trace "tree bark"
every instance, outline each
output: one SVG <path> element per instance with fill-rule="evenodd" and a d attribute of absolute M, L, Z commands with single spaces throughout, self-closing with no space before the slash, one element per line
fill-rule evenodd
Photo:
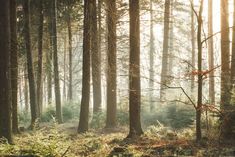
<path fill-rule="evenodd" d="M 57 5 L 56 5 L 57 0 L 52 0 L 52 33 L 53 50 L 53 54 L 54 72 L 54 81 L 55 85 L 54 87 L 56 103 L 56 118 L 59 124 L 63 122 L 62 117 L 61 97 L 60 89 L 59 70 L 58 63 L 57 46 L 57 32 L 56 11 Z"/>
<path fill-rule="evenodd" d="M 232 55 L 231 70 L 231 82 L 234 89 L 235 87 L 235 27 L 233 27 L 232 32 L 233 30 L 232 35 Z M 233 1 L 234 7 L 233 19 L 235 19 L 235 0 Z M 235 26 L 235 20 L 233 20 L 233 26 Z"/>
<path fill-rule="evenodd" d="M 214 70 L 212 70 L 209 74 L 209 100 L 210 104 L 215 104 L 215 96 L 214 79 Z M 213 2 L 212 0 L 208 0 L 208 36 L 214 35 L 213 34 Z M 214 46 L 213 42 L 214 44 L 213 38 L 210 38 L 208 41 L 208 56 L 209 70 L 213 69 L 214 67 L 214 51 L 213 44 Z"/>
<path fill-rule="evenodd" d="M 25 22 L 24 31 L 25 31 L 24 35 L 26 48 L 27 60 L 28 77 L 29 85 L 30 102 L 31 112 L 31 123 L 30 128 L 33 129 L 35 125 L 36 120 L 38 117 L 38 107 L 36 99 L 35 78 L 34 80 L 33 64 L 32 57 L 31 44 L 30 27 L 30 1 L 28 0 L 24 0 L 24 10 Z"/>
<path fill-rule="evenodd" d="M 101 76 L 100 61 L 100 57 L 98 51 L 98 40 L 97 25 L 97 21 L 96 0 L 91 0 L 91 15 L 90 13 L 91 19 L 91 42 L 92 68 L 92 74 L 93 92 L 93 113 L 98 113 L 101 109 Z"/>
<path fill-rule="evenodd" d="M 18 87 L 18 60 L 17 45 L 17 41 L 16 22 L 16 1 L 14 0 L 10 0 L 10 19 L 11 45 L 11 55 L 10 59 L 11 65 L 11 89 L 12 99 L 11 97 L 12 103 L 12 129 L 13 133 L 19 133 L 18 126 Z"/>
<path fill-rule="evenodd" d="M 81 103 L 80 118 L 79 122 L 78 131 L 79 133 L 83 133 L 87 131 L 88 131 L 89 116 L 90 90 L 90 64 L 91 66 L 90 59 L 91 55 L 90 54 L 90 45 L 91 47 L 90 38 L 90 15 L 90 0 L 88 0 L 84 2 L 84 23 L 83 42 L 83 66 L 82 85 L 82 96 Z"/>
<path fill-rule="evenodd" d="M 117 14 L 116 7 L 116 0 L 108 0 L 110 1 L 106 1 L 107 9 L 107 16 L 108 36 L 108 49 L 107 54 L 108 59 L 107 70 L 107 109 L 106 126 L 107 128 L 111 128 L 116 126 L 116 111 L 117 105 L 116 86 L 116 40 L 116 12 Z"/>
<path fill-rule="evenodd" d="M 4 0 L 0 0 L 0 29 L 0 78 L 1 82 L 0 87 L 0 138 L 5 137 L 10 143 L 12 142 L 11 127 L 11 105 L 10 94 L 11 96 L 10 87 L 10 52 L 11 54 L 10 47 L 10 19 L 9 10 L 10 6 L 9 1 Z"/>
<path fill-rule="evenodd" d="M 170 12 L 170 8 L 171 0 L 165 0 L 165 4 L 164 21 L 164 33 L 163 46 L 162 63 L 161 77 L 160 92 L 160 100 L 163 101 L 165 99 L 164 86 L 165 85 L 167 84 L 168 64 L 168 57 L 169 51 L 168 53 L 169 45 L 169 24 Z"/>
<path fill-rule="evenodd" d="M 191 62 L 192 66 L 192 71 L 195 71 L 196 66 L 195 63 L 195 55 L 196 57 L 195 50 L 195 19 L 193 8 L 191 11 L 191 38 L 192 54 Z M 193 95 L 195 83 L 195 75 L 191 75 L 191 94 Z M 192 6 L 194 6 L 194 0 L 192 0 Z"/>
<path fill-rule="evenodd" d="M 42 72 L 43 64 L 42 66 L 43 56 L 43 22 L 44 18 L 43 11 L 43 0 L 40 0 L 39 8 L 38 12 L 39 10 L 39 18 L 38 35 L 38 68 L 37 73 L 38 71 L 37 76 L 37 92 L 38 104 L 39 112 L 39 116 L 41 116 L 43 110 L 42 97 L 43 93 L 42 86 Z"/>
<path fill-rule="evenodd" d="M 141 94 L 140 73 L 140 29 L 139 8 L 139 0 L 129 0 L 129 5 L 130 25 L 130 50 L 129 81 L 129 112 L 130 128 L 128 137 L 140 136 L 143 132 L 141 126 L 140 116 L 141 108 Z"/>

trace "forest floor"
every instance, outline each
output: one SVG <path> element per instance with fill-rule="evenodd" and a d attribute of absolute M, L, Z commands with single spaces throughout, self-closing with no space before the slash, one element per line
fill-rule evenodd
<path fill-rule="evenodd" d="M 124 127 L 120 127 L 115 129 L 94 129 L 85 134 L 77 134 L 77 123 L 69 123 L 58 125 L 59 124 L 46 123 L 42 125 L 34 131 L 26 131 L 14 137 L 14 144 L 12 145 L 5 143 L 3 139 L 0 142 L 0 156 L 8 155 L 17 156 L 24 156 L 29 155 L 33 156 L 64 157 L 73 157 L 77 156 L 92 157 L 103 157 L 107 156 L 114 157 L 144 157 L 167 156 L 216 156 L 214 157 L 223 156 L 235 156 L 235 144 L 223 145 L 215 141 L 210 141 L 205 137 L 200 144 L 196 144 L 191 138 L 193 135 L 193 131 L 188 130 L 177 133 L 173 131 L 167 131 L 166 128 L 155 128 L 153 127 L 147 130 L 143 136 L 135 139 L 126 139 L 128 132 L 128 128 Z"/>

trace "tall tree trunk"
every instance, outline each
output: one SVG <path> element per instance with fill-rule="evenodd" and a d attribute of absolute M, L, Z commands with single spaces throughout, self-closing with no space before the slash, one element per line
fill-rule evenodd
<path fill-rule="evenodd" d="M 91 15 L 90 13 L 91 19 L 91 42 L 92 66 L 92 74 L 93 92 L 93 112 L 96 113 L 100 111 L 101 109 L 101 76 L 100 61 L 100 57 L 98 51 L 98 42 L 97 23 L 97 17 L 96 4 L 96 0 L 91 0 Z"/>
<path fill-rule="evenodd" d="M 154 57 L 155 49 L 154 40 L 153 23 L 153 0 L 150 0 L 150 50 L 149 59 L 150 63 L 149 78 L 149 92 L 150 90 L 149 96 L 150 108 L 150 112 L 154 110 L 155 108 L 153 100 L 153 96 L 154 80 Z"/>
<path fill-rule="evenodd" d="M 174 9 L 173 5 L 174 7 L 174 2 L 173 0 L 170 6 L 170 18 L 169 23 L 170 21 L 169 27 L 170 31 L 169 32 L 169 53 L 168 57 L 169 55 L 168 60 L 168 70 L 167 70 L 168 72 L 167 77 L 168 75 L 169 79 L 172 77 L 173 69 L 172 71 L 173 65 L 174 59 L 173 61 L 174 55 L 173 53 L 174 49 L 174 20 L 173 15 L 174 17 L 173 13 Z"/>
<path fill-rule="evenodd" d="M 63 99 L 65 103 L 66 100 L 66 67 L 67 61 L 66 60 L 67 56 L 66 58 L 67 54 L 67 36 L 65 36 L 64 41 L 64 62 L 63 69 L 64 71 L 63 78 L 64 76 L 63 81 Z"/>
<path fill-rule="evenodd" d="M 80 117 L 78 129 L 78 132 L 83 133 L 87 131 L 88 131 L 89 114 L 90 92 L 90 55 L 90 45 L 91 47 L 90 38 L 90 14 L 90 6 L 91 0 L 88 0 L 84 2 L 84 23 L 83 42 L 83 66 L 82 85 L 82 95 L 81 104 Z"/>
<path fill-rule="evenodd" d="M 11 96 L 10 87 L 10 52 L 11 54 L 10 47 L 10 19 L 9 10 L 10 6 L 9 1 L 4 0 L 0 0 L 0 29 L 0 78 L 1 82 L 0 87 L 0 137 L 4 137 L 10 142 L 12 142 L 11 127 L 11 105 L 10 94 Z"/>
<path fill-rule="evenodd" d="M 11 45 L 11 55 L 10 59 L 11 63 L 11 85 L 12 103 L 12 129 L 13 133 L 19 133 L 18 126 L 18 87 L 18 60 L 17 45 L 17 41 L 16 22 L 16 1 L 14 0 L 10 0 L 10 19 Z"/>
<path fill-rule="evenodd" d="M 201 1 L 198 18 L 198 29 L 197 36 L 198 54 L 198 96 L 197 100 L 196 117 L 196 140 L 198 143 L 201 139 L 201 116 L 202 98 L 202 86 L 203 81 L 202 66 L 202 43 L 201 39 L 202 29 L 202 18 L 203 6 L 204 0 L 201 0 Z"/>
<path fill-rule="evenodd" d="M 231 82 L 234 89 L 235 87 L 235 27 L 233 27 L 232 38 L 232 55 L 231 70 Z M 234 6 L 233 19 L 233 26 L 235 26 L 235 0 L 233 2 Z"/>
<path fill-rule="evenodd" d="M 196 67 L 195 60 L 195 55 L 196 57 L 195 50 L 195 19 L 193 8 L 191 11 L 191 38 L 192 54 L 191 62 L 192 66 L 191 64 L 192 68 L 192 72 L 193 71 L 196 69 L 195 65 Z M 191 75 L 191 93 L 193 96 L 194 89 L 195 75 Z M 194 6 L 194 0 L 192 0 L 192 6 Z"/>
<path fill-rule="evenodd" d="M 162 102 L 165 98 L 164 87 L 167 83 L 167 77 L 168 71 L 167 73 L 168 67 L 168 60 L 169 38 L 169 24 L 170 12 L 170 8 L 171 0 L 165 0 L 165 4 L 164 21 L 164 33 L 163 46 L 162 63 L 161 77 L 160 92 L 160 99 Z"/>
<path fill-rule="evenodd" d="M 68 15 L 68 19 L 67 23 L 68 29 L 68 33 L 69 49 L 69 84 L 68 95 L 68 99 L 71 101 L 73 99 L 73 95 L 72 90 L 73 84 L 72 80 L 73 82 L 72 75 L 72 37 L 71 22 L 71 17 L 69 12 Z"/>
<path fill-rule="evenodd" d="M 116 12 L 116 0 L 108 0 L 110 1 L 106 1 L 107 7 L 107 15 L 108 35 L 108 48 L 107 55 L 108 59 L 107 70 L 107 112 L 106 123 L 106 127 L 115 127 L 116 125 L 116 111 L 117 105 L 116 86 L 116 40 Z"/>
<path fill-rule="evenodd" d="M 39 112 L 39 116 L 41 116 L 43 110 L 42 97 L 43 93 L 42 88 L 42 68 L 43 64 L 42 66 L 43 56 L 43 22 L 44 18 L 43 11 L 43 0 L 40 0 L 39 9 L 39 18 L 38 35 L 38 65 L 37 82 L 37 93 Z"/>
<path fill-rule="evenodd" d="M 214 35 L 213 34 L 213 2 L 212 0 L 208 0 L 208 36 Z M 214 70 L 212 70 L 209 74 L 209 98 L 210 104 L 215 104 L 215 97 L 214 80 Z M 210 38 L 208 41 L 208 56 L 209 62 L 208 60 L 209 66 L 209 70 L 210 70 L 214 68 L 214 51 L 213 44 L 214 46 L 213 38 Z"/>
<path fill-rule="evenodd" d="M 38 118 L 38 107 L 36 99 L 35 78 L 34 80 L 33 64 L 32 57 L 31 44 L 30 27 L 30 1 L 28 0 L 24 0 L 24 11 L 25 21 L 25 25 L 24 27 L 25 31 L 24 35 L 26 48 L 27 60 L 28 77 L 29 85 L 30 100 L 31 114 L 31 123 L 30 128 L 33 129 L 37 118 Z"/>
<path fill-rule="evenodd" d="M 141 126 L 140 116 L 141 108 L 141 94 L 140 73 L 140 30 L 139 9 L 139 0 L 129 0 L 129 5 L 130 25 L 130 51 L 129 80 L 129 110 L 130 118 L 129 116 L 130 124 L 130 128 L 128 137 L 140 136 L 143 132 Z"/>
<path fill-rule="evenodd" d="M 54 89 L 55 93 L 56 105 L 56 116 L 58 123 L 62 123 L 63 122 L 62 117 L 61 97 L 60 89 L 59 70 L 58 63 L 57 46 L 57 29 L 56 14 L 57 6 L 56 4 L 57 0 L 52 0 L 52 33 L 53 50 L 53 54 L 54 72 L 54 80 L 55 84 Z"/>
<path fill-rule="evenodd" d="M 29 111 L 29 107 L 28 92 L 28 82 L 27 69 L 26 71 L 27 67 L 27 64 L 25 64 L 24 67 L 24 79 L 23 77 L 24 81 L 24 96 L 25 102 L 24 100 L 25 104 L 25 110 L 27 114 Z"/>
<path fill-rule="evenodd" d="M 52 22 L 51 16 L 48 23 L 49 37 L 49 42 L 50 44 L 49 49 L 47 53 L 46 59 L 47 69 L 47 98 L 48 102 L 46 103 L 51 104 L 52 102 L 52 62 L 53 56 L 52 58 L 53 49 L 52 34 L 52 24 L 51 20 Z"/>

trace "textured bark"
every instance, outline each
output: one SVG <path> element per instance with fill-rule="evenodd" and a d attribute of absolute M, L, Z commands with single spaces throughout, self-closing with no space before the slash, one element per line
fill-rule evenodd
<path fill-rule="evenodd" d="M 214 70 L 212 70 L 209 74 L 209 100 L 210 104 L 215 104 L 215 96 L 214 79 Z M 214 35 L 213 34 L 213 2 L 212 0 L 208 0 L 208 36 Z M 210 38 L 208 41 L 208 56 L 209 70 L 213 69 L 214 67 L 214 51 L 213 44 L 214 46 L 213 38 Z"/>
<path fill-rule="evenodd" d="M 195 19 L 193 8 L 191 11 L 191 38 L 192 54 L 191 62 L 192 66 L 192 71 L 196 70 L 195 69 L 195 65 L 196 67 L 195 62 Z M 191 92 L 193 95 L 195 83 L 195 75 L 191 75 Z M 194 0 L 192 0 L 192 5 L 194 5 Z"/>
<path fill-rule="evenodd" d="M 164 86 L 165 85 L 167 84 L 168 65 L 168 57 L 169 51 L 168 53 L 169 45 L 169 26 L 170 12 L 170 8 L 171 0 L 165 0 L 165 4 L 164 21 L 164 33 L 163 46 L 162 63 L 161 77 L 160 92 L 160 100 L 163 101 L 165 99 Z"/>
<path fill-rule="evenodd" d="M 232 31 L 233 29 L 232 36 L 232 55 L 231 70 L 231 80 L 233 88 L 235 88 L 235 27 L 233 27 Z M 235 0 L 233 1 L 234 7 L 233 19 L 235 19 Z M 235 20 L 233 20 L 233 26 L 235 26 Z"/>
<path fill-rule="evenodd" d="M 143 132 L 141 126 L 140 116 L 141 104 L 141 94 L 140 73 L 140 29 L 139 8 L 139 0 L 129 0 L 129 4 L 130 24 L 130 50 L 129 81 L 129 112 L 130 128 L 128 137 L 140 136 Z"/>
<path fill-rule="evenodd" d="M 115 127 L 116 125 L 116 111 L 117 105 L 116 86 L 116 40 L 116 0 L 108 0 L 110 1 L 106 1 L 107 9 L 107 16 L 108 36 L 108 49 L 107 53 L 108 58 L 107 69 L 107 112 L 106 123 L 106 127 L 110 128 L 111 127 Z"/>
<path fill-rule="evenodd" d="M 10 19 L 11 45 L 11 55 L 10 59 L 11 65 L 11 89 L 12 99 L 11 97 L 12 103 L 12 129 L 13 133 L 19 133 L 18 126 L 18 94 L 17 96 L 18 92 L 18 60 L 17 45 L 17 41 L 16 22 L 16 1 L 14 0 L 10 0 Z"/>
<path fill-rule="evenodd" d="M 0 0 L 0 29 L 0 78 L 1 82 L 0 87 L 0 138 L 4 137 L 10 142 L 12 142 L 11 127 L 11 105 L 10 94 L 11 96 L 10 87 L 10 52 L 11 54 L 10 47 L 10 19 L 9 10 L 10 6 L 9 1 L 4 0 Z"/>
<path fill-rule="evenodd" d="M 27 70 L 26 71 L 27 67 L 27 64 L 25 64 L 24 67 L 24 92 L 25 106 L 25 110 L 27 114 L 29 111 L 29 101 L 28 98 L 29 100 L 28 95 L 28 83 Z"/>
<path fill-rule="evenodd" d="M 43 22 L 44 18 L 43 11 L 43 0 L 40 0 L 39 9 L 39 17 L 38 34 L 38 59 L 37 82 L 37 96 L 39 112 L 39 116 L 41 116 L 43 110 L 42 97 L 43 93 L 42 86 L 42 72 L 43 64 L 42 66 L 43 56 Z"/>
<path fill-rule="evenodd" d="M 73 80 L 72 77 L 73 79 L 72 75 L 73 77 L 72 72 L 72 37 L 71 22 L 71 17 L 69 12 L 68 14 L 67 25 L 68 29 L 68 33 L 69 49 L 69 80 L 68 95 L 68 100 L 72 101 L 71 100 L 73 99 L 73 95 L 72 91 L 73 93 L 72 89 L 74 88 L 72 88 L 73 84 Z"/>
<path fill-rule="evenodd" d="M 198 96 L 197 100 L 196 117 L 196 139 L 198 142 L 200 141 L 202 136 L 201 129 L 201 116 L 202 98 L 202 86 L 203 81 L 202 66 L 202 42 L 201 38 L 202 32 L 202 18 L 203 6 L 204 0 L 202 0 L 200 6 L 198 18 L 198 27 L 197 36 L 198 54 Z"/>
<path fill-rule="evenodd" d="M 24 10 L 25 22 L 24 29 L 25 33 L 24 34 L 26 50 L 27 58 L 27 66 L 28 74 L 29 90 L 30 98 L 31 116 L 31 123 L 30 128 L 33 129 L 35 125 L 36 120 L 38 117 L 38 108 L 36 100 L 36 95 L 35 82 L 33 68 L 32 53 L 31 48 L 31 44 L 30 27 L 30 10 L 29 5 L 30 7 L 30 1 L 28 0 L 24 0 Z"/>
<path fill-rule="evenodd" d="M 52 10 L 51 14 L 52 18 L 52 39 L 53 53 L 54 77 L 54 81 L 55 85 L 54 88 L 56 104 L 56 118 L 59 124 L 63 122 L 62 117 L 61 97 L 60 88 L 59 71 L 58 63 L 57 46 L 57 26 L 56 17 L 57 19 L 56 8 L 57 8 L 56 5 L 57 0 L 52 0 Z"/>
<path fill-rule="evenodd" d="M 52 34 L 52 20 L 50 16 L 48 24 L 49 38 L 49 44 L 50 42 L 49 51 L 48 49 L 46 58 L 47 70 L 47 98 L 48 102 L 46 103 L 51 104 L 52 102 L 52 60 L 53 56 L 52 58 L 53 49 Z"/>
<path fill-rule="evenodd" d="M 87 131 L 88 131 L 89 114 L 90 92 L 90 64 L 91 66 L 90 59 L 90 44 L 91 46 L 90 39 L 90 15 L 89 17 L 90 9 L 90 0 L 88 0 L 84 2 L 84 23 L 83 42 L 83 64 L 82 87 L 82 96 L 81 103 L 80 118 L 79 122 L 78 131 L 79 133 L 83 133 Z"/>
<path fill-rule="evenodd" d="M 155 49 L 154 40 L 153 23 L 153 19 L 154 21 L 153 16 L 153 0 L 150 0 L 150 50 L 149 59 L 150 63 L 149 78 L 149 89 L 150 91 L 149 96 L 150 108 L 150 112 L 154 110 L 155 108 L 153 98 L 154 79 L 154 57 Z"/>
<path fill-rule="evenodd" d="M 91 42 L 92 68 L 92 74 L 93 92 L 93 113 L 96 113 L 100 111 L 101 109 L 101 75 L 100 62 L 100 58 L 98 50 L 98 40 L 97 25 L 97 21 L 96 0 L 91 0 L 91 15 L 90 13 L 91 19 Z"/>

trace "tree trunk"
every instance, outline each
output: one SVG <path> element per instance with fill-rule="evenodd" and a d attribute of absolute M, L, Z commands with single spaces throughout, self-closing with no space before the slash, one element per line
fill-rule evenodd
<path fill-rule="evenodd" d="M 72 71 L 72 37 L 71 22 L 71 17 L 69 12 L 68 14 L 68 19 L 67 23 L 68 29 L 68 33 L 69 49 L 69 84 L 68 95 L 68 99 L 71 101 L 73 98 L 72 88 L 73 86 Z"/>
<path fill-rule="evenodd" d="M 43 22 L 44 18 L 43 11 L 43 0 L 40 0 L 39 9 L 39 18 L 38 35 L 38 65 L 37 82 L 37 96 L 39 112 L 39 116 L 41 116 L 43 110 L 42 97 L 43 93 L 42 88 L 42 69 L 43 67 L 42 63 L 43 59 Z"/>
<path fill-rule="evenodd" d="M 196 67 L 194 66 L 196 66 L 195 61 L 195 55 L 196 57 L 195 50 L 195 25 L 194 12 L 192 8 L 191 13 L 191 38 L 192 54 L 191 62 L 192 66 L 192 71 L 195 71 Z M 195 75 L 191 75 L 191 93 L 193 96 L 194 89 Z M 192 6 L 194 6 L 194 0 L 192 0 Z"/>
<path fill-rule="evenodd" d="M 84 2 L 84 23 L 83 42 L 83 66 L 82 85 L 82 96 L 81 103 L 80 118 L 79 122 L 78 131 L 79 133 L 83 133 L 87 131 L 88 131 L 89 112 L 89 108 L 90 90 L 90 48 L 90 44 L 91 46 L 90 39 L 90 2 L 91 4 L 90 0 L 88 0 Z"/>
<path fill-rule="evenodd" d="M 29 107 L 28 92 L 28 83 L 27 70 L 26 71 L 27 67 L 27 64 L 25 64 L 24 67 L 24 79 L 23 77 L 24 81 L 24 96 L 25 102 L 24 100 L 25 104 L 25 110 L 27 114 L 29 111 Z"/>
<path fill-rule="evenodd" d="M 141 95 L 140 74 L 140 30 L 139 9 L 139 0 L 129 0 L 129 5 L 130 25 L 130 49 L 129 78 L 129 110 L 130 118 L 129 116 L 130 124 L 130 128 L 128 137 L 140 136 L 143 132 L 141 126 L 140 116 L 141 106 Z"/>
<path fill-rule="evenodd" d="M 28 77 L 29 85 L 30 100 L 31 114 L 31 123 L 30 128 L 33 129 L 37 118 L 38 118 L 38 106 L 36 100 L 36 95 L 35 82 L 33 68 L 32 53 L 31 48 L 31 44 L 30 27 L 30 10 L 29 5 L 30 7 L 30 2 L 29 0 L 25 0 L 24 3 L 24 8 L 25 24 L 24 28 L 25 32 L 24 35 L 26 48 L 27 60 Z"/>
<path fill-rule="evenodd" d="M 11 45 L 11 55 L 10 59 L 11 63 L 11 82 L 12 106 L 12 129 L 13 133 L 19 133 L 18 126 L 18 87 L 18 60 L 17 45 L 17 41 L 16 22 L 16 1 L 14 0 L 10 0 L 10 19 Z"/>
<path fill-rule="evenodd" d="M 52 58 L 53 49 L 52 34 L 52 20 L 50 16 L 48 24 L 49 36 L 49 42 L 50 44 L 48 52 L 46 58 L 47 62 L 46 60 L 47 68 L 47 94 L 48 104 L 51 104 L 52 102 L 52 62 L 53 56 Z"/>
<path fill-rule="evenodd" d="M 213 34 L 213 2 L 212 0 L 208 0 L 208 36 L 214 35 Z M 209 100 L 210 104 L 215 104 L 215 97 L 214 80 L 214 70 L 212 70 L 209 74 Z M 213 41 L 213 37 L 208 40 L 208 56 L 209 70 L 213 69 L 214 67 L 214 51 L 213 44 L 214 46 L 213 42 L 214 43 Z"/>
<path fill-rule="evenodd" d="M 232 38 L 232 55 L 231 70 L 231 82 L 234 89 L 235 87 L 235 27 L 233 27 Z M 235 19 L 235 0 L 233 1 L 234 7 L 233 19 Z M 235 26 L 235 20 L 233 20 L 233 26 Z"/>
<path fill-rule="evenodd" d="M 10 94 L 11 96 L 10 87 L 10 52 L 11 54 L 10 47 L 10 18 L 9 11 L 10 5 L 9 1 L 1 0 L 0 1 L 0 30 L 0 68 L 0 78 L 1 82 L 0 87 L 0 137 L 5 137 L 10 143 L 12 142 L 11 127 L 11 105 Z"/>
<path fill-rule="evenodd" d="M 98 42 L 97 23 L 97 17 L 96 4 L 96 0 L 91 0 L 91 15 L 90 13 L 91 19 L 91 42 L 92 68 L 92 74 L 93 92 L 93 113 L 96 113 L 100 111 L 101 109 L 101 75 L 100 62 L 100 58 L 98 50 Z"/>
<path fill-rule="evenodd" d="M 155 49 L 154 40 L 153 23 L 153 9 L 152 4 L 153 6 L 153 0 L 150 0 L 150 50 L 149 59 L 150 63 L 149 78 L 149 96 L 150 108 L 150 112 L 154 111 L 155 108 L 153 100 L 153 96 L 154 80 L 154 57 Z"/>
<path fill-rule="evenodd" d="M 201 117 L 202 99 L 202 86 L 203 81 L 202 66 L 202 43 L 201 39 L 202 29 L 202 20 L 203 4 L 204 0 L 202 0 L 200 6 L 200 8 L 198 18 L 198 30 L 197 35 L 198 53 L 198 96 L 197 100 L 196 117 L 196 141 L 198 142 L 200 141 L 202 136 L 201 133 Z"/>
<path fill-rule="evenodd" d="M 164 33 L 163 46 L 162 63 L 161 79 L 160 90 L 160 99 L 162 102 L 165 98 L 164 87 L 167 83 L 168 65 L 168 60 L 169 38 L 169 24 L 170 12 L 170 8 L 171 0 L 165 0 L 165 4 L 164 21 Z"/>
<path fill-rule="evenodd" d="M 117 106 L 116 87 L 116 41 L 116 0 L 108 0 L 110 1 L 106 1 L 107 9 L 107 16 L 108 36 L 108 48 L 107 55 L 108 59 L 107 70 L 107 108 L 106 127 L 108 128 L 115 127 L 116 125 L 116 110 Z"/>
<path fill-rule="evenodd" d="M 55 92 L 56 106 L 56 118 L 59 124 L 63 122 L 62 117 L 61 96 L 60 89 L 59 70 L 58 63 L 57 46 L 57 28 L 56 15 L 57 5 L 56 0 L 52 0 L 52 33 L 53 52 L 53 56 L 54 70 L 54 80 L 55 84 L 54 88 Z"/>
<path fill-rule="evenodd" d="M 64 71 L 63 78 L 64 76 L 63 81 L 63 99 L 65 103 L 66 99 L 66 93 L 67 95 L 66 91 L 67 93 L 66 88 L 66 67 L 67 61 L 66 60 L 67 56 L 66 58 L 67 54 L 67 36 L 65 36 L 64 41 L 64 62 L 63 69 Z"/>

